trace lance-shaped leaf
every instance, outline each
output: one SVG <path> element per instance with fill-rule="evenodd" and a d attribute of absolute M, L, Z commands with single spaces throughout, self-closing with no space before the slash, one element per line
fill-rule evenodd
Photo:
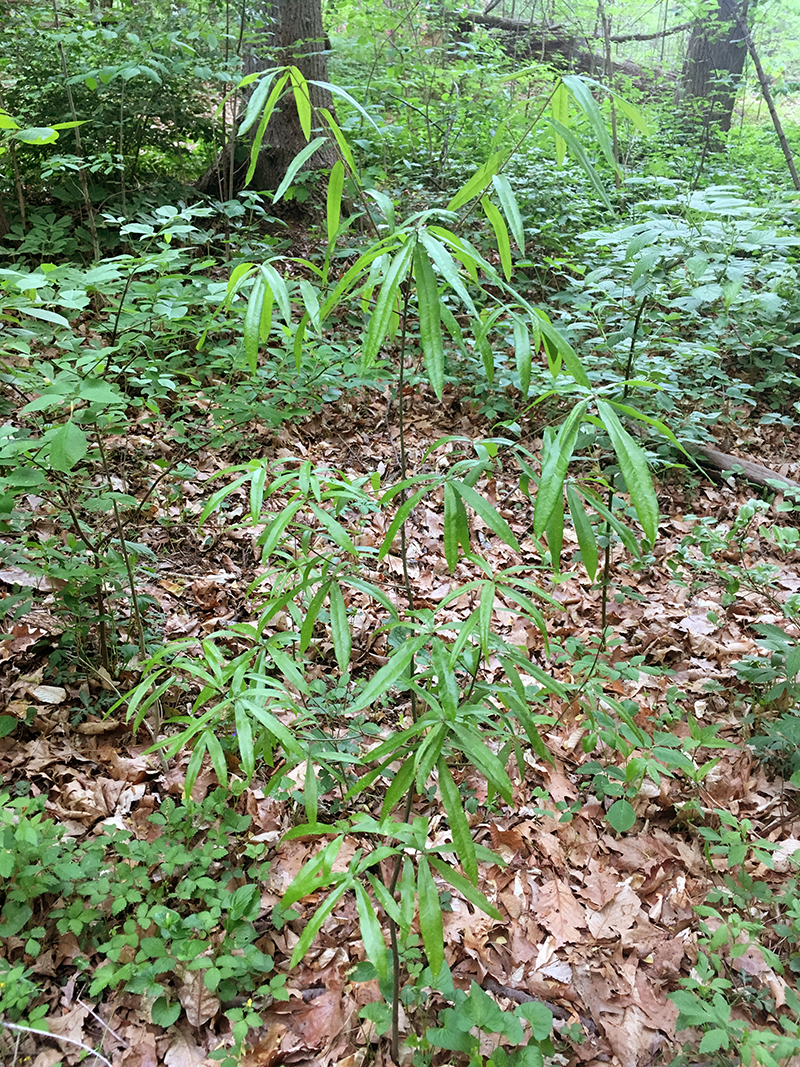
<path fill-rule="evenodd" d="M 588 157 L 582 145 L 573 132 L 565 127 L 556 120 L 551 118 L 551 123 L 556 133 L 560 135 L 567 144 L 570 150 L 585 171 L 596 191 L 606 207 L 611 211 L 611 202 L 605 187 Z"/>
<path fill-rule="evenodd" d="M 447 283 L 457 294 L 468 311 L 477 318 L 477 311 L 462 279 L 458 268 L 451 254 L 444 244 L 427 229 L 422 229 L 419 233 L 419 239 L 425 247 L 431 260 Z"/>
<path fill-rule="evenodd" d="M 371 901 L 363 886 L 360 882 L 356 882 L 355 887 L 357 911 L 359 918 L 359 926 L 363 941 L 366 958 L 375 966 L 380 980 L 386 980 L 388 972 L 388 964 L 386 947 L 382 931 Z"/>
<path fill-rule="evenodd" d="M 583 502 L 573 486 L 568 483 L 566 487 L 568 504 L 583 562 L 590 579 L 594 581 L 597 572 L 598 562 L 598 549 L 594 529 L 584 507 Z"/>
<path fill-rule="evenodd" d="M 349 670 L 351 652 L 352 648 L 352 638 L 347 615 L 346 607 L 340 586 L 334 582 L 329 589 L 331 629 L 334 651 L 339 669 L 344 672 Z"/>
<path fill-rule="evenodd" d="M 651 545 L 655 544 L 659 519 L 657 499 L 644 452 L 623 427 L 611 404 L 598 399 L 597 406 L 599 415 L 609 435 L 632 502 L 646 537 Z"/>
<path fill-rule="evenodd" d="M 567 128 L 569 121 L 569 96 L 568 91 L 562 79 L 553 94 L 551 104 L 552 117 L 560 126 Z M 558 166 L 562 166 L 566 155 L 566 143 L 554 125 L 555 135 L 555 147 L 556 159 Z"/>
<path fill-rule="evenodd" d="M 532 363 L 532 356 L 530 332 L 526 324 L 518 315 L 514 313 L 512 320 L 516 366 L 520 379 L 520 388 L 523 398 L 527 398 L 530 386 Z"/>
<path fill-rule="evenodd" d="M 456 491 L 466 504 L 472 508 L 498 537 L 517 552 L 522 551 L 513 532 L 507 523 L 490 503 L 473 488 L 462 481 L 453 481 L 452 483 Z"/>
<path fill-rule="evenodd" d="M 309 144 L 304 147 L 294 158 L 287 169 L 286 173 L 273 197 L 273 203 L 277 203 L 282 197 L 289 187 L 300 169 L 323 144 L 327 143 L 327 138 L 321 136 L 316 138 Z"/>
<path fill-rule="evenodd" d="M 563 484 L 586 407 L 587 401 L 579 401 L 561 427 L 557 437 L 546 449 L 538 491 L 536 497 L 534 515 L 534 535 L 539 538 L 544 531 L 563 491 Z"/>
<path fill-rule="evenodd" d="M 473 885 L 477 884 L 478 871 L 475 846 L 464 810 L 459 790 L 454 781 L 446 759 L 440 758 L 438 765 L 439 788 L 444 808 L 446 813 L 456 855 L 468 879 Z"/>
<path fill-rule="evenodd" d="M 246 187 L 252 178 L 256 168 L 264 136 L 270 119 L 289 78 L 289 74 L 287 70 L 280 78 L 273 88 L 266 103 L 251 146 L 250 161 L 244 183 Z"/>
<path fill-rule="evenodd" d="M 444 351 L 441 327 L 440 301 L 436 277 L 428 257 L 418 241 L 414 244 L 414 277 L 416 285 L 419 315 L 420 339 L 430 383 L 438 399 L 442 401 L 444 382 Z"/>
<path fill-rule="evenodd" d="M 418 864 L 417 886 L 420 930 L 424 947 L 432 974 L 438 975 L 444 962 L 443 919 L 442 910 L 438 892 L 426 857 L 420 856 Z"/>
<path fill-rule="evenodd" d="M 329 249 L 332 249 L 337 236 L 340 222 L 344 177 L 344 165 L 341 160 L 337 160 L 332 169 L 328 181 L 327 200 L 326 204 L 327 212 L 327 232 Z"/>
<path fill-rule="evenodd" d="M 500 170 L 506 158 L 506 152 L 500 151 L 495 153 L 484 163 L 447 204 L 447 211 L 456 211 L 482 192 Z"/>
<path fill-rule="evenodd" d="M 508 230 L 500 212 L 487 196 L 482 196 L 481 205 L 487 218 L 492 225 L 497 242 L 501 263 L 506 280 L 510 280 L 513 271 Z"/>
<path fill-rule="evenodd" d="M 243 120 L 239 127 L 238 134 L 240 137 L 247 132 L 257 119 L 265 104 L 273 82 L 278 72 L 276 69 L 264 74 L 250 96 Z M 246 79 L 238 86 L 242 88 Z M 286 77 L 281 78 L 285 85 Z"/>
<path fill-rule="evenodd" d="M 401 284 L 406 278 L 413 255 L 414 240 L 407 240 L 393 258 L 378 296 L 370 322 L 363 350 L 363 362 L 366 367 L 370 367 L 376 358 L 389 328 L 392 313 L 395 309 Z"/>
<path fill-rule="evenodd" d="M 246 358 L 252 374 L 256 373 L 261 332 L 262 312 L 266 303 L 269 308 L 269 316 L 271 320 L 272 294 L 265 282 L 263 275 L 259 274 L 256 278 L 248 302 L 244 319 L 243 332 Z"/>
<path fill-rule="evenodd" d="M 327 108 L 320 108 L 320 113 L 330 128 L 334 135 L 343 158 L 349 168 L 351 176 L 355 181 L 358 181 L 356 166 L 350 147 L 345 136 L 330 112 Z"/>
<path fill-rule="evenodd" d="M 497 194 L 510 229 L 519 250 L 524 254 L 525 246 L 524 229 L 523 222 L 516 197 L 509 181 L 505 175 L 500 174 L 493 177 L 492 184 Z"/>
<path fill-rule="evenodd" d="M 616 170 L 617 166 L 610 137 L 604 120 L 597 103 L 589 87 L 579 75 L 568 75 L 561 78 L 563 82 L 571 92 L 591 124 L 599 145 L 612 169 Z"/>
<path fill-rule="evenodd" d="M 427 635 L 422 635 L 412 639 L 408 640 L 373 677 L 351 706 L 349 711 L 354 712 L 361 711 L 386 693 L 399 682 L 402 677 L 407 674 L 408 668 L 415 654 L 427 640 Z"/>
<path fill-rule="evenodd" d="M 298 117 L 302 131 L 307 141 L 311 138 L 311 106 L 308 83 L 299 69 L 295 66 L 290 66 L 289 71 Z"/>

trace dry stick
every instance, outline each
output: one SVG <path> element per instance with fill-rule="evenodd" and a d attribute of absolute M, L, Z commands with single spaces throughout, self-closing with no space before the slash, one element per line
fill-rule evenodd
<path fill-rule="evenodd" d="M 87 219 L 93 247 L 93 253 L 96 260 L 100 259 L 101 255 L 97 232 L 93 207 L 90 198 L 85 169 L 81 163 L 78 168 L 78 174 L 87 215 Z M 77 123 L 78 119 L 71 88 L 68 78 L 68 71 L 63 42 L 59 40 L 58 45 L 67 98 L 72 121 Z M 82 157 L 82 148 L 79 126 L 75 125 L 74 130 L 77 156 Z M 52 0 L 52 5 L 56 30 L 60 31 L 60 25 L 57 4 L 57 0 Z"/>
<path fill-rule="evenodd" d="M 738 22 L 740 30 L 742 30 L 747 48 L 756 70 L 763 97 L 766 103 L 788 167 L 795 189 L 800 191 L 800 178 L 791 149 L 786 139 L 780 119 L 776 110 L 773 97 L 750 32 L 748 27 L 739 17 Z"/>
<path fill-rule="evenodd" d="M 66 1043 L 93 1055 L 108 1067 L 113 1067 L 110 1061 L 94 1049 L 74 1039 L 68 1037 L 34 1029 L 26 1026 L 0 1020 L 0 1024 L 4 1027 L 15 1031 L 39 1035 L 43 1037 L 49 1038 L 54 1041 Z"/>
<path fill-rule="evenodd" d="M 611 51 L 611 38 L 610 34 L 611 24 L 605 8 L 604 0 L 598 0 L 598 7 L 602 25 L 605 47 L 605 75 L 610 84 L 613 77 L 613 71 Z M 611 121 L 615 187 L 619 190 L 621 183 L 619 168 L 619 150 L 615 101 L 614 96 L 611 94 Z"/>

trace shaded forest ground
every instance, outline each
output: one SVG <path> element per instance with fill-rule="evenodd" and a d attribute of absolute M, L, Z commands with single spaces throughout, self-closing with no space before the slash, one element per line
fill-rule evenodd
<path fill-rule="evenodd" d="M 694 909 L 734 866 L 781 893 L 800 837 L 797 790 L 782 778 L 787 763 L 760 762 L 747 741 L 793 701 L 762 705 L 732 664 L 759 652 L 754 624 L 783 623 L 775 596 L 745 577 L 756 564 L 774 563 L 778 594 L 800 591 L 797 552 L 779 552 L 765 535 L 778 514 L 779 497 L 740 545 L 727 545 L 706 568 L 697 544 L 681 552 L 680 544 L 703 524 L 731 523 L 754 492 L 740 481 L 717 482 L 688 470 L 664 471 L 657 490 L 662 513 L 659 544 L 647 566 L 636 568 L 617 554 L 612 569 L 611 650 L 596 662 L 601 592 L 571 560 L 568 530 L 563 580 L 550 588 L 562 610 L 548 609 L 549 656 L 539 632 L 496 603 L 493 623 L 554 677 L 573 682 L 599 663 L 608 692 L 638 703 L 637 722 L 656 738 L 675 737 L 705 773 L 696 777 L 666 770 L 658 786 L 648 779 L 635 795 L 636 826 L 621 836 L 612 830 L 582 743 L 591 730 L 579 701 L 551 708 L 555 722 L 542 733 L 552 763 L 526 751 L 524 775 L 511 765 L 515 807 L 486 795 L 485 784 L 454 768 L 463 795 L 474 797 L 473 832 L 503 863 L 481 865 L 480 888 L 505 916 L 497 923 L 452 892 L 444 914 L 446 957 L 459 987 L 475 981 L 506 1006 L 531 996 L 550 1005 L 571 1062 L 667 1063 L 678 1050 L 676 1007 L 665 997 L 696 964 L 700 921 Z M 155 846 L 148 869 L 152 882 L 178 894 L 193 852 L 218 831 L 220 846 L 207 873 L 230 891 L 243 883 L 244 845 L 261 844 L 269 869 L 260 890 L 257 945 L 286 977 L 289 1000 L 255 1004 L 262 1021 L 248 1036 L 244 1064 L 310 1063 L 345 1067 L 386 1060 L 386 1048 L 358 1012 L 379 995 L 376 981 L 353 982 L 351 969 L 366 956 L 353 900 L 343 898 L 301 965 L 289 973 L 287 961 L 317 898 L 296 905 L 297 917 L 279 927 L 269 917 L 317 842 L 280 839 L 301 818 L 296 797 L 266 796 L 276 770 L 260 764 L 255 778 L 229 806 L 251 820 L 240 832 L 222 827 L 215 773 L 205 764 L 192 793 L 199 807 L 180 830 L 187 853 L 165 869 L 154 861 L 165 826 L 148 821 L 171 798 L 180 802 L 187 756 L 163 768 L 143 732 L 133 738 L 121 712 L 108 717 L 94 709 L 136 679 L 80 671 L 56 650 L 68 623 L 43 587 L 33 612 L 16 624 L 2 646 L 3 709 L 20 723 L 0 744 L 3 784 L 46 799 L 45 810 L 82 849 L 114 825 Z M 382 394 L 356 392 L 277 432 L 258 424 L 242 425 L 239 443 L 200 450 L 191 481 L 161 480 L 135 533 L 158 557 L 138 591 L 151 598 L 147 627 L 164 638 L 203 637 L 255 616 L 258 597 L 248 591 L 261 566 L 253 531 L 236 526 L 247 505 L 243 496 L 199 530 L 196 522 L 217 472 L 243 456 L 318 464 L 358 478 L 379 470 L 387 482 L 399 474 L 396 402 L 388 385 Z M 44 995 L 50 1031 L 100 1050 L 111 1063 L 135 1067 L 199 1065 L 230 1036 L 229 1008 L 197 981 L 202 973 L 177 966 L 163 975 L 183 1009 L 175 1025 L 154 1025 L 147 995 L 110 990 L 90 998 L 87 991 L 99 959 L 71 930 L 58 931 L 47 915 L 71 902 L 44 896 L 36 902 L 41 946 L 29 973 Z M 409 527 L 408 560 L 417 608 L 435 607 L 468 572 L 466 563 L 451 577 L 444 558 L 442 506 L 434 497 L 413 512 Z M 431 442 L 451 435 L 482 438 L 490 428 L 452 391 L 441 405 L 423 391 L 408 389 L 406 439 L 409 473 L 419 472 Z M 756 946 L 735 957 L 724 948 L 728 978 L 739 992 L 739 1016 L 775 1029 L 793 980 L 789 969 L 781 976 Z M 115 444 L 114 472 L 124 490 L 140 497 L 162 458 L 173 453 L 170 426 L 151 425 Z M 758 425 L 727 445 L 800 480 L 800 434 Z M 531 504 L 502 473 L 482 489 L 516 533 L 533 574 L 543 573 L 531 538 Z M 82 1050 L 42 1037 L 4 1033 L 4 1062 L 78 1063 Z M 349 667 L 353 676 L 370 676 L 385 660 L 385 635 L 364 605 Z M 747 919 L 763 928 L 764 944 L 790 963 L 791 942 L 776 932 L 773 902 L 752 898 Z M 336 666 L 329 634 L 320 625 L 311 643 L 320 679 L 335 689 Z M 490 562 L 503 563 L 510 550 L 474 515 L 473 532 Z M 402 724 L 410 709 L 403 699 L 370 713 L 377 739 L 385 721 Z M 402 597 L 402 561 L 392 553 L 378 565 L 384 583 Z M 400 1017 L 406 1036 L 435 1015 L 437 999 Z M 345 694 L 324 728 L 342 738 L 351 729 Z M 417 798 L 415 809 L 448 835 L 435 796 Z M 378 513 L 357 534 L 377 545 L 385 533 Z M 749 846 L 740 866 L 723 847 L 726 833 Z M 468 594 L 449 605 L 454 619 L 467 615 L 474 605 Z M 0 575 L 6 590 L 32 580 L 9 568 Z M 756 841 L 774 849 L 770 869 L 749 848 Z M 528 427 L 527 444 L 538 452 L 537 428 Z M 6 950 L 19 953 L 22 939 L 11 937 Z M 357 845 L 351 841 L 338 861 L 345 864 Z M 39 515 L 44 530 L 54 517 Z"/>

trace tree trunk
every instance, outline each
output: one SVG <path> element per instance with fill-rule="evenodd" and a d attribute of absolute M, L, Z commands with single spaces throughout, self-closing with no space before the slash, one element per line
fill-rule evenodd
<path fill-rule="evenodd" d="M 269 61 L 262 63 L 262 46 L 260 41 L 256 60 L 262 70 L 267 65 L 296 65 L 307 80 L 327 81 L 327 50 L 329 43 L 323 29 L 321 0 L 274 0 L 270 8 L 274 24 L 264 31 L 264 49 Z M 251 183 L 252 188 L 273 190 L 278 187 L 291 162 L 307 143 L 300 126 L 294 97 L 291 93 L 286 95 L 270 121 Z M 331 94 L 317 86 L 309 85 L 312 107 L 333 108 Z M 335 156 L 323 148 L 312 157 L 307 166 L 311 169 L 332 166 Z"/>
<path fill-rule="evenodd" d="M 681 78 L 681 93 L 685 110 L 687 103 L 697 108 L 704 130 L 715 129 L 726 133 L 731 127 L 733 110 L 747 52 L 746 37 L 746 0 L 714 0 L 713 8 L 693 25 Z"/>
<path fill-rule="evenodd" d="M 290 64 L 296 66 L 307 80 L 327 81 L 327 54 L 330 44 L 323 30 L 321 0 L 271 0 L 258 12 L 260 25 L 250 36 L 250 44 L 244 55 L 244 73 L 248 74 Z M 270 121 L 249 187 L 259 191 L 277 189 L 291 162 L 307 143 L 301 128 L 292 91 L 288 89 Z M 215 195 L 226 188 L 230 197 L 243 188 L 249 157 L 231 138 L 210 170 L 196 183 L 200 191 Z M 314 108 L 325 107 L 333 111 L 331 94 L 318 86 L 309 85 L 311 103 Z M 335 161 L 334 152 L 323 147 L 306 164 L 307 169 L 330 167 Z"/>

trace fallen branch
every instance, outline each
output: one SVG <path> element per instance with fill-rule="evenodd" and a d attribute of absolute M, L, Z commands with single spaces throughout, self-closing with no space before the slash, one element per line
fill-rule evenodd
<path fill-rule="evenodd" d="M 704 445 L 693 444 L 685 446 L 690 454 L 702 465 L 721 471 L 739 474 L 747 480 L 759 486 L 772 487 L 771 483 L 777 482 L 788 487 L 800 489 L 800 482 L 778 473 L 765 466 L 744 458 L 726 453 Z"/>

